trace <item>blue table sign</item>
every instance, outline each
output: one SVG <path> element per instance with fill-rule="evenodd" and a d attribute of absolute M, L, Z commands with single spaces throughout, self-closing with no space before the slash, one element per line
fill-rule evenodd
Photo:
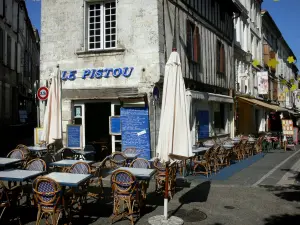
<path fill-rule="evenodd" d="M 121 124 L 122 146 L 122 152 L 127 148 L 132 147 L 137 149 L 140 158 L 144 158 L 148 160 L 151 158 L 150 150 L 151 152 L 150 137 L 149 116 L 148 107 L 125 108 L 121 107 Z"/>
<path fill-rule="evenodd" d="M 76 125 L 68 124 L 67 127 L 67 147 L 78 148 L 82 148 L 82 126 L 80 125 Z"/>
<path fill-rule="evenodd" d="M 110 135 L 121 135 L 121 125 L 120 116 L 110 116 L 109 121 L 109 131 Z"/>

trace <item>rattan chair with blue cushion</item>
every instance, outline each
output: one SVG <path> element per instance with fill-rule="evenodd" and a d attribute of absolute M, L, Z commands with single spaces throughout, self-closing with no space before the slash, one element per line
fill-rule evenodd
<path fill-rule="evenodd" d="M 121 153 L 126 154 L 136 154 L 137 152 L 136 148 L 134 147 L 131 147 L 127 148 Z"/>
<path fill-rule="evenodd" d="M 146 159 L 142 158 L 138 158 L 134 160 L 133 160 L 131 164 L 130 163 L 130 167 L 135 168 L 140 168 L 149 169 L 151 168 L 150 164 Z M 141 194 L 144 199 L 146 199 L 146 193 L 149 186 L 149 180 L 141 180 L 140 182 Z"/>
<path fill-rule="evenodd" d="M 26 170 L 37 171 L 46 171 L 46 165 L 45 161 L 39 158 L 35 158 L 28 162 L 26 166 Z"/>
<path fill-rule="evenodd" d="M 89 174 L 91 173 L 91 169 L 89 165 L 85 162 L 80 162 L 80 161 L 76 163 L 71 166 L 69 170 L 70 173 L 79 174 Z"/>
<path fill-rule="evenodd" d="M 38 208 L 38 211 L 36 225 L 40 224 L 42 217 L 45 216 L 47 224 L 50 216 L 53 225 L 57 225 L 59 220 L 60 216 L 64 209 L 64 205 L 61 187 L 60 186 L 56 181 L 46 177 L 39 177 L 34 181 L 33 186 L 34 198 Z"/>
<path fill-rule="evenodd" d="M 39 158 L 35 158 L 28 162 L 25 168 L 27 170 L 34 171 L 38 171 L 45 172 L 47 168 L 46 169 L 46 165 L 45 161 Z M 27 184 L 24 184 L 20 183 L 20 184 L 23 188 L 23 192 L 26 197 L 26 202 L 29 206 L 34 200 L 32 196 L 31 198 L 32 192 L 32 184 L 30 184 L 28 183 L 33 181 L 30 178 L 28 181 L 27 179 Z"/>
<path fill-rule="evenodd" d="M 18 144 L 20 145 L 17 145 L 16 149 L 21 149 L 23 152 L 25 156 L 25 157 L 29 156 L 30 152 L 27 146 L 22 144 Z"/>
<path fill-rule="evenodd" d="M 73 197 L 72 199 L 72 203 L 71 204 L 77 203 L 79 208 L 82 206 L 83 202 L 87 203 L 87 197 L 89 181 L 86 182 L 78 187 L 74 188 L 71 188 L 69 193 L 71 193 Z M 78 174 L 91 174 L 91 169 L 89 165 L 87 163 L 83 162 L 77 162 L 70 167 L 69 172 L 69 173 Z"/>
<path fill-rule="evenodd" d="M 111 166 L 115 168 L 124 167 L 126 164 L 126 158 L 124 154 L 120 152 L 114 152 L 111 157 L 110 159 L 111 165 Z"/>
<path fill-rule="evenodd" d="M 150 164 L 146 159 L 142 158 L 138 158 L 134 160 L 133 160 L 130 165 L 129 167 L 137 168 L 141 168 L 150 169 Z"/>
<path fill-rule="evenodd" d="M 130 219 L 132 225 L 134 224 L 135 220 L 140 217 L 140 191 L 139 184 L 134 175 L 128 171 L 122 170 L 117 170 L 112 174 L 112 178 L 111 180 L 113 192 L 114 199 L 113 214 L 111 217 L 111 222 L 113 223 L 115 219 L 121 217 Z M 127 206 L 127 211 L 125 212 L 121 211 L 120 209 L 122 205 Z"/>
<path fill-rule="evenodd" d="M 7 158 L 19 159 L 23 159 L 21 160 L 25 159 L 25 157 L 24 152 L 20 149 L 15 149 L 11 151 L 10 151 L 7 156 Z"/>

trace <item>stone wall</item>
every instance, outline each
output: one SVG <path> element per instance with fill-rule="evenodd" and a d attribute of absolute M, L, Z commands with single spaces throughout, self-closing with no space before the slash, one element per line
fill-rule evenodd
<path fill-rule="evenodd" d="M 68 80 L 63 82 L 63 90 L 119 88 L 132 87 L 138 88 L 140 93 L 145 93 L 149 94 L 152 90 L 154 84 L 158 82 L 163 72 L 161 70 L 159 52 L 159 45 L 158 4 L 156 0 L 147 0 L 147 4 L 142 0 L 127 0 L 117 1 L 117 49 L 99 51 L 92 53 L 86 51 L 85 26 L 85 8 L 84 1 L 80 0 L 43 0 L 42 8 L 41 47 L 41 58 L 40 75 L 41 83 L 44 85 L 55 71 L 57 63 L 63 71 L 77 70 L 80 71 L 90 68 L 115 68 L 134 67 L 131 77 L 126 78 L 121 76 L 117 78 L 111 76 L 107 78 L 94 79 L 77 77 L 73 82 Z M 62 106 L 63 133 L 65 132 L 66 124 L 70 123 L 72 118 L 71 107 L 72 103 L 72 99 L 63 99 Z M 43 102 L 40 107 L 41 111 L 41 121 L 42 123 L 45 108 L 45 104 Z M 150 118 L 152 118 L 153 111 L 150 105 Z M 151 132 L 152 130 L 152 120 L 151 123 Z M 151 145 L 153 150 L 154 144 Z"/>

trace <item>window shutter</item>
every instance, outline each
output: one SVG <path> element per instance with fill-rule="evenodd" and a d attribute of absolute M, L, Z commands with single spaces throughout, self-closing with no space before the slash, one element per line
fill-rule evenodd
<path fill-rule="evenodd" d="M 195 30 L 195 34 L 194 49 L 194 61 L 198 63 L 200 62 L 200 38 L 199 29 L 196 25 Z"/>
<path fill-rule="evenodd" d="M 221 42 L 217 41 L 216 48 L 216 52 L 217 60 L 216 58 L 217 62 L 216 61 L 217 68 L 217 72 L 221 72 L 220 69 L 220 43 Z"/>
<path fill-rule="evenodd" d="M 224 50 L 224 46 L 222 43 L 220 46 L 220 72 L 223 73 L 225 72 L 225 67 L 224 69 L 225 65 L 225 57 Z"/>
<path fill-rule="evenodd" d="M 226 67 L 226 62 L 225 51 L 225 47 L 223 43 L 222 48 L 223 62 L 223 71 L 221 72 L 225 73 Z"/>
<path fill-rule="evenodd" d="M 190 21 L 188 20 L 186 21 L 186 25 L 187 41 L 187 51 L 189 59 L 191 56 L 192 51 L 191 50 L 192 46 L 191 39 L 191 34 L 192 36 L 191 31 Z"/>

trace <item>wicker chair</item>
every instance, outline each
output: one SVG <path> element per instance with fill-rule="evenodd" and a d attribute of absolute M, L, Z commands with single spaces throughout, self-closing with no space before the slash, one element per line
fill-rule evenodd
<path fill-rule="evenodd" d="M 34 197 L 36 204 L 37 202 L 38 211 L 36 223 L 37 225 L 40 224 L 42 217 L 44 216 L 46 217 L 46 221 L 48 224 L 48 220 L 50 216 L 51 217 L 52 223 L 53 225 L 57 225 L 60 217 L 60 215 L 64 209 L 64 201 L 62 197 L 62 193 L 60 185 L 55 181 L 49 178 L 45 177 L 39 177 L 34 181 L 33 186 Z"/>
<path fill-rule="evenodd" d="M 156 159 L 153 164 L 153 166 L 156 170 L 155 183 L 155 191 L 158 193 L 163 193 L 164 189 L 165 179 L 166 171 L 166 167 L 165 163 L 163 163 L 158 159 Z"/>
<path fill-rule="evenodd" d="M 110 159 L 111 163 L 111 166 L 115 168 L 124 167 L 126 164 L 126 158 L 124 154 L 120 152 L 114 152 L 111 157 Z"/>
<path fill-rule="evenodd" d="M 193 173 L 194 175 L 199 174 L 203 174 L 207 176 L 211 174 L 211 167 L 210 162 L 211 158 L 211 154 L 214 148 L 215 147 L 211 147 L 210 149 L 206 151 L 202 159 L 199 160 L 196 156 L 194 159 L 194 164 Z M 199 167 L 204 169 L 204 171 L 195 172 L 197 171 L 195 170 Z"/>
<path fill-rule="evenodd" d="M 24 144 L 21 144 L 17 145 L 16 149 L 21 149 L 23 151 L 24 155 L 25 156 L 29 156 L 30 152 L 27 146 L 23 145 Z"/>
<path fill-rule="evenodd" d="M 37 159 L 33 159 L 27 163 L 25 168 L 26 170 L 35 171 L 41 171 L 43 172 L 47 170 L 47 167 L 45 161 L 39 158 L 35 158 Z M 33 180 L 29 180 L 28 179 L 27 184 L 24 185 L 20 184 L 23 188 L 24 195 L 26 196 L 26 201 L 27 205 L 30 205 L 31 203 L 35 204 L 34 199 L 31 195 L 32 195 L 32 185 L 28 183 L 28 181 L 30 182 Z"/>
<path fill-rule="evenodd" d="M 127 148 L 121 153 L 126 154 L 136 154 L 137 152 L 136 148 L 134 147 L 129 147 L 131 148 Z"/>
<path fill-rule="evenodd" d="M 37 159 L 33 159 L 27 163 L 26 168 L 26 170 L 39 171 L 46 171 L 47 167 L 45 161 L 39 158 L 35 158 Z"/>
<path fill-rule="evenodd" d="M 24 152 L 20 149 L 15 149 L 11 151 L 10 151 L 7 156 L 7 158 L 22 159 L 22 160 L 26 158 L 25 157 Z"/>
<path fill-rule="evenodd" d="M 70 190 L 73 196 L 71 204 L 78 203 L 78 208 L 81 209 L 83 202 L 87 203 L 87 195 L 88 191 L 87 190 L 89 183 L 89 181 L 88 181 L 76 188 L 71 188 Z M 69 172 L 69 173 L 78 174 L 89 174 L 91 173 L 91 169 L 89 165 L 87 163 L 83 162 L 77 162 L 70 167 Z"/>
<path fill-rule="evenodd" d="M 138 158 L 134 160 L 133 160 L 129 167 L 137 168 L 141 168 L 150 169 L 150 164 L 146 159 L 142 158 Z M 149 180 L 142 180 L 140 181 L 141 193 L 144 201 L 146 198 L 146 196 L 147 190 L 149 186 Z"/>
<path fill-rule="evenodd" d="M 134 175 L 127 171 L 123 170 L 116 170 L 112 175 L 112 188 L 114 191 L 114 199 L 113 214 L 111 217 L 111 222 L 113 223 L 115 219 L 121 216 L 129 219 L 132 225 L 134 225 L 135 219 L 140 217 L 140 202 L 139 183 L 136 179 Z M 122 212 L 119 208 L 123 205 L 127 206 L 127 212 Z"/>
<path fill-rule="evenodd" d="M 141 168 L 150 169 L 150 164 L 146 159 L 142 158 L 138 158 L 134 160 L 133 160 L 130 165 L 129 167 L 137 168 Z"/>

